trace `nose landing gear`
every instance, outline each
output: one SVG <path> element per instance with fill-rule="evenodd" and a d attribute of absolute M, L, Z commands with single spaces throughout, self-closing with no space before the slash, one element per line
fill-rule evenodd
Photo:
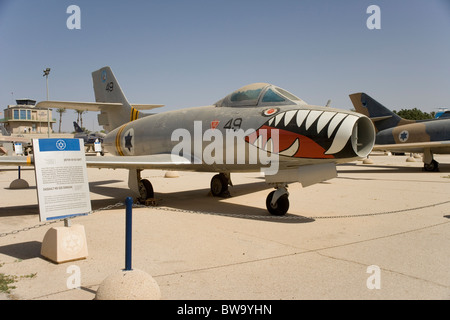
<path fill-rule="evenodd" d="M 266 199 L 266 205 L 267 209 L 272 215 L 281 216 L 285 215 L 289 208 L 289 200 L 288 198 L 289 194 L 287 190 L 287 185 L 276 187 L 276 190 L 271 192 Z"/>

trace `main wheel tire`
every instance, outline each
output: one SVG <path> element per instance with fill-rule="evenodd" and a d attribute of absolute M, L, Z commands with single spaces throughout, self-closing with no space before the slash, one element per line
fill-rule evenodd
<path fill-rule="evenodd" d="M 210 183 L 211 191 L 212 195 L 216 197 L 221 196 L 226 193 L 227 190 L 228 192 L 228 181 L 224 174 L 216 174 L 211 180 L 211 185 Z"/>
<path fill-rule="evenodd" d="M 139 186 L 140 200 L 143 201 L 144 201 L 150 198 L 154 198 L 154 191 L 152 185 L 149 180 L 145 179 L 143 179 L 139 182 Z"/>
<path fill-rule="evenodd" d="M 289 202 L 288 195 L 284 194 L 276 201 L 275 205 L 271 204 L 273 196 L 275 192 L 276 191 L 272 191 L 268 196 L 266 199 L 266 206 L 268 211 L 273 215 L 278 216 L 282 216 L 286 214 L 289 208 Z"/>
<path fill-rule="evenodd" d="M 424 170 L 428 172 L 438 172 L 439 170 L 439 163 L 435 160 L 431 160 L 433 161 L 429 164 L 424 163 Z"/>

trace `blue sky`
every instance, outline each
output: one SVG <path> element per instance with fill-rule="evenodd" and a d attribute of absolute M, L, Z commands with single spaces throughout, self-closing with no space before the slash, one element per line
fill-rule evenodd
<path fill-rule="evenodd" d="M 333 108 L 352 109 L 349 93 L 364 91 L 391 109 L 419 108 L 426 112 L 437 111 L 437 107 L 450 107 L 450 0 L 344 0 L 281 0 L 277 1 L 253 0 L 125 1 L 0 0 L 0 110 L 20 98 L 30 98 L 40 101 L 47 97 L 43 69 L 50 67 L 49 88 L 51 100 L 94 101 L 91 72 L 107 65 L 112 68 L 129 101 L 133 103 L 159 103 L 167 105 L 157 112 L 211 104 L 238 88 L 252 82 L 268 82 L 285 88 L 311 104 L 323 105 L 331 98 Z M 67 7 L 73 4 L 81 8 L 81 30 L 70 30 L 66 27 Z M 367 9 L 373 3 L 381 8 L 381 30 L 370 30 L 366 27 Z M 74 111 L 68 110 L 63 119 L 63 131 L 73 131 L 71 122 L 77 119 Z M 84 125 L 90 130 L 99 130 L 95 113 L 84 116 Z"/>

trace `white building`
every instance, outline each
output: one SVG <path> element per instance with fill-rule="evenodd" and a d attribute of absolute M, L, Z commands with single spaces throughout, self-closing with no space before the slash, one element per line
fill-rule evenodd
<path fill-rule="evenodd" d="M 12 134 L 25 134 L 30 133 L 37 134 L 41 133 L 45 135 L 48 131 L 48 121 L 50 126 L 50 132 L 53 132 L 53 124 L 57 121 L 52 118 L 52 109 L 38 108 L 35 107 L 36 101 L 29 99 L 21 99 L 16 101 L 17 105 L 8 105 L 8 108 L 4 110 L 4 118 L 0 119 L 0 123 L 3 123 L 6 130 Z"/>

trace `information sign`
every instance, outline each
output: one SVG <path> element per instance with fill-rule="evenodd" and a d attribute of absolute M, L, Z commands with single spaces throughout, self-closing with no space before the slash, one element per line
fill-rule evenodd
<path fill-rule="evenodd" d="M 33 148 L 37 190 L 40 214 L 40 221 L 45 221 L 61 219 L 87 214 L 91 212 L 91 206 L 84 148 L 84 143 L 82 139 L 33 139 Z"/>

